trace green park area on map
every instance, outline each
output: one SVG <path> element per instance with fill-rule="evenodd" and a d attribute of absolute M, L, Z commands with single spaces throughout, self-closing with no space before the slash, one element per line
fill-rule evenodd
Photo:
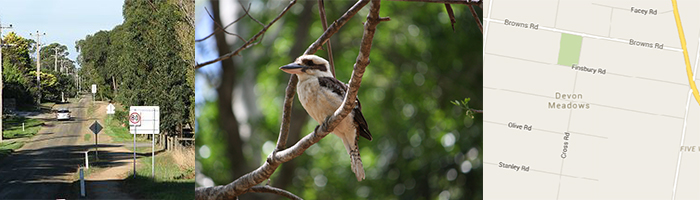
<path fill-rule="evenodd" d="M 562 33 L 560 44 L 560 48 L 559 52 L 558 63 L 559 65 L 570 66 L 573 64 L 578 64 L 581 48 L 582 41 L 582 37 L 580 36 Z"/>

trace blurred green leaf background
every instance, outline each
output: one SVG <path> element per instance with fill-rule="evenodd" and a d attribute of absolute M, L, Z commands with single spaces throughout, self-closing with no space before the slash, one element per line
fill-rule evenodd
<path fill-rule="evenodd" d="M 471 98 L 468 107 L 482 109 L 482 34 L 466 5 L 452 5 L 457 20 L 453 32 L 444 4 L 433 3 L 381 1 L 380 16 L 392 19 L 378 24 L 370 57 L 371 64 L 367 67 L 359 93 L 365 118 L 374 137 L 374 141 L 360 140 L 360 151 L 367 176 L 365 180 L 357 182 L 350 168 L 350 160 L 339 137 L 330 135 L 311 147 L 302 155 L 280 166 L 270 179 L 270 184 L 287 190 L 305 199 L 482 199 L 482 114 L 467 116 L 460 106 L 453 105 L 451 101 Z M 260 166 L 275 146 L 280 126 L 284 93 L 289 76 L 277 68 L 291 62 L 322 34 L 323 30 L 316 1 L 300 1 L 265 34 L 261 43 L 246 50 L 233 58 L 234 77 L 222 75 L 221 64 L 217 63 L 196 70 L 196 107 L 197 187 L 226 184 Z M 222 18 L 231 21 L 244 14 L 241 5 L 250 6 L 250 14 L 263 23 L 269 23 L 287 5 L 288 1 L 239 1 L 196 1 L 196 39 L 203 38 L 213 31 L 214 22 L 205 9 L 214 15 L 213 8 L 219 7 Z M 349 80 L 363 33 L 363 25 L 369 10 L 369 3 L 331 38 L 337 78 L 345 83 Z M 291 130 L 288 147 L 312 131 L 318 123 L 307 116 L 295 96 Z M 201 63 L 218 57 L 217 40 L 212 37 L 196 44 L 196 62 Z M 248 39 L 263 27 L 246 16 L 227 30 Z M 328 24 L 339 18 L 355 1 L 325 1 Z M 222 109 L 220 88 L 227 78 L 234 78 L 232 96 L 233 110 Z M 226 43 L 232 49 L 238 48 L 243 42 L 229 34 Z M 241 199 L 279 198 L 273 195 L 244 194 Z M 221 124 L 233 123 L 239 131 L 227 131 Z M 319 50 L 316 54 L 328 59 L 327 51 Z M 224 114 L 232 111 L 236 117 Z M 475 7 L 479 16 L 482 9 Z M 239 137 L 238 143 L 230 137 Z"/>

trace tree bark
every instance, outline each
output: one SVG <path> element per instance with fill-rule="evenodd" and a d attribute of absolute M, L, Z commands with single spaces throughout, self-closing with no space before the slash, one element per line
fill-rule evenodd
<path fill-rule="evenodd" d="M 236 69 L 232 59 L 226 59 L 220 61 L 222 71 L 221 78 L 221 82 L 217 90 L 218 96 L 219 118 L 218 116 L 219 125 L 224 132 L 224 138 L 227 144 L 227 155 L 226 155 L 231 162 L 231 175 L 234 177 L 238 177 L 244 174 L 248 171 L 242 149 L 242 141 L 239 132 L 239 125 L 233 112 L 232 104 L 233 94 L 233 89 L 235 85 L 236 77 Z M 226 36 L 224 32 L 218 32 L 215 36 L 218 54 L 223 55 L 230 51 L 229 46 L 225 38 Z M 212 1 L 211 3 L 214 19 L 217 23 L 222 24 L 219 6 L 219 1 Z"/>

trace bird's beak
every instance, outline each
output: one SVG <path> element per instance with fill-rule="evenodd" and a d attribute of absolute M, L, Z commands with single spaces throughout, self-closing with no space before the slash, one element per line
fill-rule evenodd
<path fill-rule="evenodd" d="M 281 67 L 280 68 L 280 69 L 287 73 L 292 74 L 298 74 L 302 73 L 302 69 L 303 69 L 306 67 L 295 63 L 292 63 Z"/>

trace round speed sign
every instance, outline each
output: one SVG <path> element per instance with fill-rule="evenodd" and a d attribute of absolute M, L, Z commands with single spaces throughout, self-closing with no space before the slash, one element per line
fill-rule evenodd
<path fill-rule="evenodd" d="M 139 125 L 141 121 L 141 117 L 139 113 L 137 112 L 132 112 L 129 116 L 129 120 L 132 125 Z"/>

